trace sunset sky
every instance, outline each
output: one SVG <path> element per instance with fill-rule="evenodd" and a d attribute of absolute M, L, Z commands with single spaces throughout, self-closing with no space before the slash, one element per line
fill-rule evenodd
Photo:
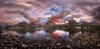
<path fill-rule="evenodd" d="M 23 22 L 25 22 L 29 24 L 29 23 L 33 23 L 33 24 L 35 23 L 39 25 L 45 25 L 47 23 L 51 23 L 59 25 L 59 24 L 63 25 L 61 24 L 66 24 L 66 21 L 68 24 L 68 21 L 74 20 L 79 23 L 84 23 L 82 22 L 91 23 L 95 23 L 93 22 L 99 23 L 99 21 L 93 17 L 95 17 L 96 16 L 91 13 L 98 7 L 99 7 L 100 0 L 99 2 L 99 0 L 93 1 L 95 0 L 8 0 L 10 1 L 6 0 L 0 0 L 0 23 L 2 23 L 13 24 L 13 25 Z"/>

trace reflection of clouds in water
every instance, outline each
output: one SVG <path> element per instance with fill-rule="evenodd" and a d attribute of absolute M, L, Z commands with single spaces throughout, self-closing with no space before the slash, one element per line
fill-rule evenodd
<path fill-rule="evenodd" d="M 36 39 L 41 38 L 46 38 L 47 34 L 48 33 L 44 30 L 38 30 L 40 31 L 36 31 L 32 34 L 33 36 L 33 38 L 38 38 Z"/>
<path fill-rule="evenodd" d="M 69 36 L 69 32 L 67 32 L 63 30 L 56 30 L 51 34 L 55 37 L 64 37 L 65 38 Z"/>
<path fill-rule="evenodd" d="M 30 32 L 26 32 L 24 36 L 26 37 L 30 37 L 31 35 L 31 33 Z"/>
<path fill-rule="evenodd" d="M 33 32 L 27 32 L 23 35 L 27 38 L 30 39 L 41 39 L 39 40 L 43 39 L 47 39 L 46 38 L 48 34 L 45 30 L 36 30 L 36 31 L 32 33 Z"/>
<path fill-rule="evenodd" d="M 40 40 L 47 39 L 47 40 L 52 38 L 51 37 L 55 38 L 55 37 L 57 37 L 60 38 L 58 37 L 63 38 L 68 38 L 69 34 L 70 33 L 63 30 L 55 30 L 52 34 L 52 36 L 49 35 L 51 34 L 48 33 L 44 30 L 38 30 L 33 33 L 28 32 L 23 35 L 28 39 L 38 40 L 36 39 Z M 56 36 L 54 37 L 53 36 L 54 36 Z"/>

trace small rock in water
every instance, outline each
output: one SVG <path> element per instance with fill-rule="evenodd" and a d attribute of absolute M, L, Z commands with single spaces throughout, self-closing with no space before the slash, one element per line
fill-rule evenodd
<path fill-rule="evenodd" d="M 27 48 L 25 47 L 29 47 L 27 45 L 23 44 L 22 43 L 22 47 Z"/>

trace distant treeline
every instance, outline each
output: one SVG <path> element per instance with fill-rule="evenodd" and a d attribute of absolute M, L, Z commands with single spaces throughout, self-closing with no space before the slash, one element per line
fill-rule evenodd
<path fill-rule="evenodd" d="M 68 25 L 70 24 L 62 25 L 52 25 L 40 26 L 36 26 L 29 24 L 19 24 L 21 25 L 11 26 L 5 26 L 7 25 L 3 26 L 5 25 L 1 26 L 0 27 L 0 31 L 12 31 L 25 32 L 34 32 L 32 31 L 43 29 L 49 32 L 53 32 L 53 31 L 58 29 L 59 30 L 63 30 L 71 32 L 69 33 L 74 33 L 82 31 L 81 32 L 87 31 L 85 32 L 100 32 L 100 25 L 96 25 L 95 23 L 95 25 L 91 24 L 79 25 Z"/>

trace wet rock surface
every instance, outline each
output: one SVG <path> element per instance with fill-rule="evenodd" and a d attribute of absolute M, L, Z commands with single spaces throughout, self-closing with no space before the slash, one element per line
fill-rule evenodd
<path fill-rule="evenodd" d="M 1 39 L 0 42 L 0 48 L 3 49 L 36 49 L 34 48 L 39 49 L 37 48 L 44 49 L 50 48 L 53 49 L 59 49 L 57 48 L 61 49 L 65 48 L 70 49 L 100 49 L 100 37 L 99 39 L 100 35 L 99 37 L 98 34 L 94 33 L 83 32 L 85 33 L 81 33 L 83 34 L 76 36 L 78 37 L 73 38 L 74 36 L 75 35 L 71 36 L 70 36 L 69 40 L 65 39 L 66 40 L 62 39 L 54 40 L 55 39 L 47 40 L 27 40 L 25 37 L 17 35 L 18 36 L 12 36 L 9 34 L 2 35 L 1 33 L 0 38 Z"/>

